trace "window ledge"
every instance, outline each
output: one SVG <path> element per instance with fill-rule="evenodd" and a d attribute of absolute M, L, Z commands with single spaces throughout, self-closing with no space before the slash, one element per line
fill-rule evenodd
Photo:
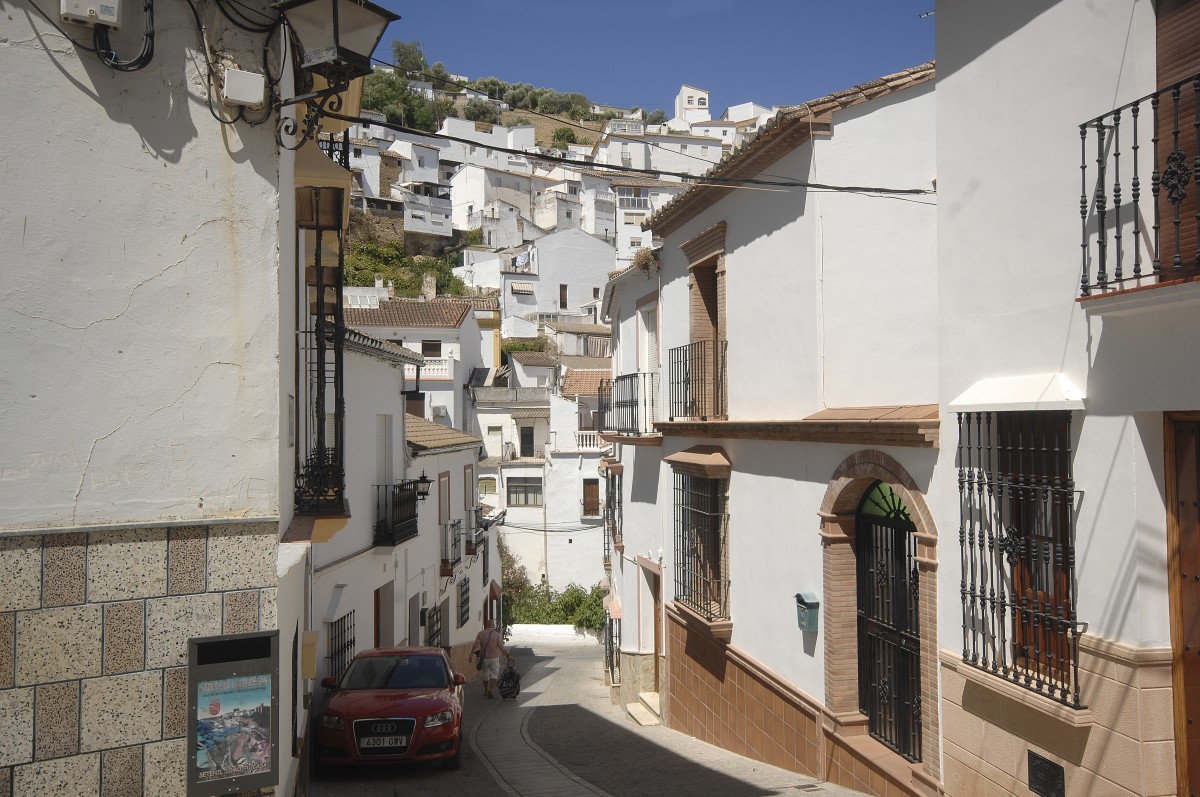
<path fill-rule="evenodd" d="M 731 619 L 713 620 L 708 620 L 680 601 L 675 601 L 670 604 L 676 612 L 688 625 L 698 629 L 717 640 L 725 642 L 731 641 L 733 624 Z"/>
<path fill-rule="evenodd" d="M 954 652 L 943 650 L 938 653 L 943 667 L 952 669 L 969 682 L 1028 707 L 1071 728 L 1090 728 L 1093 724 L 1093 715 L 1089 708 L 1074 709 L 1008 681 L 1002 677 L 990 674 L 963 661 L 960 655 Z"/>
<path fill-rule="evenodd" d="M 1155 282 L 1153 277 L 1144 277 L 1146 284 L 1094 294 L 1075 299 L 1089 315 L 1112 316 L 1127 315 L 1150 311 L 1169 305 L 1182 304 L 1187 305 L 1200 303 L 1200 276 L 1189 276 L 1174 280 Z"/>

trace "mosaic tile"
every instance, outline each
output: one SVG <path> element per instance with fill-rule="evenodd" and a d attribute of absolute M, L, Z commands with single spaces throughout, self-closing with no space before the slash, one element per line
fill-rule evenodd
<path fill-rule="evenodd" d="M 260 607 L 260 630 L 275 630 L 278 626 L 278 613 L 277 600 L 278 592 L 277 588 L 269 588 L 261 590 Z"/>
<path fill-rule="evenodd" d="M 36 687 L 34 755 L 36 760 L 41 760 L 79 754 L 80 681 L 67 681 Z"/>
<path fill-rule="evenodd" d="M 127 603 L 107 604 L 104 609 L 103 668 L 104 674 L 108 675 L 142 670 L 145 665 L 145 605 L 141 600 Z"/>
<path fill-rule="evenodd" d="M 90 679 L 83 681 L 81 721 L 81 750 L 88 751 L 139 744 L 161 738 L 162 716 L 162 673 L 158 669 L 130 674 Z"/>
<path fill-rule="evenodd" d="M 259 592 L 255 591 L 231 592 L 224 594 L 224 614 L 223 633 L 228 634 L 249 632 L 258 630 L 259 612 Z"/>
<path fill-rule="evenodd" d="M 50 535 L 45 537 L 42 605 L 48 607 L 80 604 L 85 601 L 86 575 L 86 551 L 87 535 L 82 533 Z"/>
<path fill-rule="evenodd" d="M 278 533 L 276 524 L 259 523 L 255 524 L 232 524 L 215 526 L 210 529 L 208 545 L 208 589 L 214 591 L 236 590 L 275 586 L 277 582 L 276 567 L 278 543 Z"/>
<path fill-rule="evenodd" d="M 164 670 L 164 685 L 163 708 L 164 719 L 163 738 L 168 739 L 183 737 L 186 733 L 187 727 L 188 692 L 187 667 Z"/>
<path fill-rule="evenodd" d="M 88 546 L 87 598 L 90 602 L 113 601 L 164 595 L 166 591 L 166 571 L 167 533 L 165 529 L 136 529 L 91 533 Z"/>
<path fill-rule="evenodd" d="M 32 761 L 33 755 L 34 690 L 31 688 L 6 690 L 0 693 L 0 768 Z"/>
<path fill-rule="evenodd" d="M 186 781 L 187 753 L 184 739 L 179 739 L 145 745 L 144 784 L 144 794 L 159 797 L 186 797 Z"/>
<path fill-rule="evenodd" d="M 18 613 L 17 618 L 16 641 L 16 682 L 21 686 L 100 675 L 101 669 L 102 608 L 98 605 L 63 607 Z"/>
<path fill-rule="evenodd" d="M 0 613 L 0 689 L 7 689 L 14 686 L 15 647 L 15 613 Z"/>
<path fill-rule="evenodd" d="M 101 777 L 100 797 L 143 797 L 143 749 L 139 746 L 102 751 L 100 770 Z"/>
<path fill-rule="evenodd" d="M 182 665 L 187 663 L 187 643 L 189 638 L 217 635 L 221 633 L 222 603 L 220 594 L 207 593 L 147 600 L 147 659 L 146 666 L 156 668 Z"/>
<path fill-rule="evenodd" d="M 168 563 L 169 575 L 168 586 L 170 595 L 198 593 L 205 591 L 206 576 L 207 542 L 207 529 L 203 527 L 186 527 L 169 530 L 169 558 Z"/>
<path fill-rule="evenodd" d="M 0 590 L 0 611 L 6 611 L 39 608 L 41 599 L 42 536 L 22 536 L 0 537 L 0 572 L 5 574 L 4 590 Z"/>
<path fill-rule="evenodd" d="M 100 788 L 100 757 L 97 753 L 49 760 L 16 767 L 14 771 L 13 787 L 14 797 L 23 797 L 27 795 L 53 795 L 57 797 L 95 797 Z"/>

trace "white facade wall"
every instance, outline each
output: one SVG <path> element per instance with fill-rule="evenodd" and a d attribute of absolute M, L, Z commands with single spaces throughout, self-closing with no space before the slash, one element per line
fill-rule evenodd
<path fill-rule="evenodd" d="M 350 167 L 353 172 L 361 172 L 361 188 L 364 196 L 371 197 L 377 197 L 381 195 L 380 177 L 380 156 L 379 149 L 375 144 L 356 143 L 350 141 Z M 387 193 L 386 188 L 383 193 Z"/>
<path fill-rule="evenodd" d="M 501 282 L 501 260 L 503 256 L 489 251 L 470 248 L 462 250 L 463 265 L 455 267 L 453 271 L 454 275 L 460 277 L 467 286 L 480 288 L 499 289 Z"/>
<path fill-rule="evenodd" d="M 440 181 L 440 149 L 432 143 L 423 143 L 407 140 L 398 140 L 389 147 L 389 150 L 402 156 L 400 183 L 423 183 L 437 185 Z"/>
<path fill-rule="evenodd" d="M 708 106 L 709 92 L 705 90 L 689 86 L 685 84 L 681 88 L 675 99 L 674 108 L 676 118 L 681 119 L 689 125 L 697 122 L 706 121 L 711 118 L 711 112 Z"/>
<path fill-rule="evenodd" d="M 538 275 L 512 275 L 515 281 L 532 282 L 535 292 L 533 306 L 528 310 L 542 313 L 577 312 L 581 306 L 593 300 L 593 291 L 602 287 L 614 262 L 614 248 L 580 229 L 571 229 L 549 235 L 537 241 L 532 248 L 532 257 L 536 258 Z M 523 301 L 530 297 L 501 295 L 502 317 L 522 314 L 513 310 L 529 306 Z M 560 308 L 560 285 L 567 285 L 567 308 Z"/>
<path fill-rule="evenodd" d="M 673 136 L 648 134 L 645 138 L 646 153 L 649 160 L 651 169 L 698 175 L 705 173 L 722 157 L 724 140 L 719 137 L 688 135 Z M 663 174 L 663 179 L 670 181 L 680 179 Z"/>
<path fill-rule="evenodd" d="M 1154 343 L 1169 338 L 1188 339 L 1200 329 L 1186 306 L 1155 306 L 1147 314 L 1099 317 L 1078 306 L 1080 214 L 1062 209 L 1054 197 L 1079 196 L 1080 123 L 1155 90 L 1155 18 L 1150 2 L 1086 4 L 1068 1 L 1039 14 L 1012 9 L 980 9 L 957 3 L 938 4 L 938 156 L 941 397 L 946 403 L 979 379 L 1012 374 L 1063 373 L 1086 394 L 1086 411 L 1073 416 L 1075 482 L 1082 495 L 1077 522 L 1077 613 L 1092 635 L 1141 647 L 1169 646 L 1164 490 L 1163 411 L 1195 408 L 1198 391 L 1195 347 L 1163 347 Z M 1021 95 L 1021 83 L 1035 75 L 1054 76 L 1039 92 L 1024 97 L 1023 114 L 1037 121 L 1037 146 L 1015 142 L 1016 121 L 985 125 L 986 114 Z M 941 646 L 952 649 L 962 645 L 961 607 L 955 598 L 961 568 L 950 557 L 939 573 Z M 956 473 L 948 457 L 934 479 L 938 524 L 945 533 L 958 521 Z M 943 407 L 943 446 L 957 439 L 953 409 Z M 1018 188 L 1030 199 L 1018 212 L 1003 196 Z M 973 91 L 984 80 L 989 86 L 987 102 Z M 951 267 L 969 256 L 974 264 L 969 270 Z M 970 156 L 982 148 L 993 154 L 983 161 Z M 995 30 L 1011 31 L 997 40 Z"/>
<path fill-rule="evenodd" d="M 646 190 L 647 207 L 622 207 L 619 197 L 616 209 L 616 257 L 618 267 L 625 267 L 640 248 L 653 246 L 653 235 L 651 230 L 643 229 L 643 224 L 659 209 L 674 197 L 683 192 L 684 186 L 675 187 L 667 185 L 659 185 Z"/>
<path fill-rule="evenodd" d="M 391 193 L 393 198 L 401 200 L 404 206 L 404 231 L 448 237 L 453 234 L 451 200 L 427 196 L 403 189 L 393 188 Z"/>

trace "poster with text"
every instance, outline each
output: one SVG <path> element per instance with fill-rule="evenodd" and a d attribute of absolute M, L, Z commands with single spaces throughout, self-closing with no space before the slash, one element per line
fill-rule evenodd
<path fill-rule="evenodd" d="M 269 772 L 271 768 L 272 685 L 270 673 L 202 681 L 197 684 L 196 738 L 197 772 L 199 781 L 204 782 Z"/>

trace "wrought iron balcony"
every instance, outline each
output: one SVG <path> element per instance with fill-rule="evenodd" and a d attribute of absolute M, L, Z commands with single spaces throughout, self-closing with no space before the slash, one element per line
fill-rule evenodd
<path fill-rule="evenodd" d="M 487 527 L 482 525 L 474 525 L 466 530 L 465 539 L 466 555 L 471 556 L 475 555 L 487 546 Z"/>
<path fill-rule="evenodd" d="M 452 576 L 455 569 L 462 561 L 462 520 L 455 520 L 442 525 L 441 558 L 440 575 L 445 576 Z"/>
<path fill-rule="evenodd" d="M 1081 185 L 1080 210 L 1082 233 L 1081 296 L 1196 276 L 1200 267 L 1200 209 L 1195 182 L 1200 173 L 1200 114 L 1200 73 L 1080 124 L 1079 130 L 1081 149 Z M 1148 179 L 1150 196 L 1144 195 Z"/>
<path fill-rule="evenodd" d="M 317 448 L 312 450 L 296 477 L 295 508 L 298 513 L 335 514 L 343 512 L 345 508 L 345 474 L 340 451 L 335 448 Z"/>
<path fill-rule="evenodd" d="M 525 459 L 536 460 L 545 460 L 545 445 L 525 446 L 515 445 L 513 442 L 505 441 L 503 450 L 502 461 L 509 462 Z"/>
<path fill-rule="evenodd" d="M 727 417 L 727 340 L 703 340 L 669 350 L 669 420 L 705 420 Z"/>
<path fill-rule="evenodd" d="M 374 540 L 375 546 L 395 546 L 418 535 L 417 512 L 417 494 L 415 482 L 376 486 L 376 518 Z"/>
<path fill-rule="evenodd" d="M 637 372 L 620 376 L 602 386 L 601 407 L 604 413 L 602 429 L 625 435 L 642 435 L 654 432 L 653 422 L 659 420 L 658 407 L 659 372 Z"/>

